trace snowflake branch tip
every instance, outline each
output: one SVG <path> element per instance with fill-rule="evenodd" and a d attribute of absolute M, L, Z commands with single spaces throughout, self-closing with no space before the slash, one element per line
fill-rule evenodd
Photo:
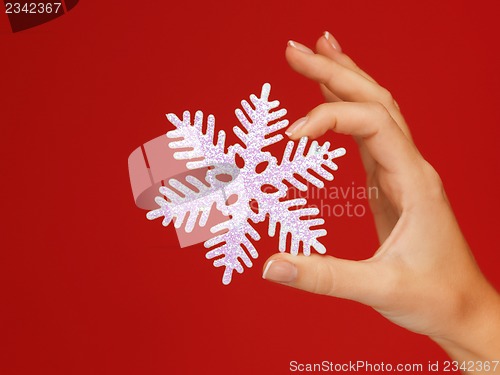
<path fill-rule="evenodd" d="M 261 98 L 267 100 L 269 97 L 270 92 L 271 88 L 271 85 L 268 83 L 264 83 L 262 87 L 261 94 Z"/>

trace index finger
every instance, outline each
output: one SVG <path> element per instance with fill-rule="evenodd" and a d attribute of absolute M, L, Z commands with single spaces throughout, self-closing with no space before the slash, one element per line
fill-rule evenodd
<path fill-rule="evenodd" d="M 338 133 L 356 136 L 363 140 L 371 157 L 383 168 L 389 172 L 404 176 L 412 176 L 416 166 L 422 159 L 421 155 L 413 144 L 403 133 L 384 107 L 379 103 L 360 103 L 339 102 L 322 104 L 315 108 L 304 118 L 293 124 L 287 131 L 291 139 L 298 139 L 303 136 L 308 136 L 315 139 L 330 129 Z"/>

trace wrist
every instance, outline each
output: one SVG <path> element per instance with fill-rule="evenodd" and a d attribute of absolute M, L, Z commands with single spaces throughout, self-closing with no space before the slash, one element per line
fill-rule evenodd
<path fill-rule="evenodd" d="M 452 329 L 447 334 L 432 336 L 430 338 L 445 350 L 454 360 L 461 361 L 485 361 L 500 360 L 500 297 L 493 287 L 484 280 L 483 287 L 475 289 L 482 291 L 465 300 L 465 302 L 460 304 L 459 311 L 456 311 L 457 318 Z M 500 373 L 500 369 L 496 370 Z"/>

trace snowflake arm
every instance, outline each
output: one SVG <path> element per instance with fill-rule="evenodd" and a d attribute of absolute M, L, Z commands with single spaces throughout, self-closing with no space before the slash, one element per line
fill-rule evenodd
<path fill-rule="evenodd" d="M 319 208 L 302 208 L 308 201 L 303 198 L 299 198 L 278 202 L 274 207 L 270 216 L 269 225 L 269 236 L 274 237 L 277 223 L 280 222 L 279 245 L 279 252 L 286 252 L 286 240 L 289 233 L 291 236 L 291 245 L 290 254 L 297 255 L 299 251 L 299 246 L 302 241 L 304 255 L 308 256 L 311 252 L 311 247 L 315 249 L 317 253 L 324 254 L 327 248 L 317 239 L 327 234 L 326 229 L 311 229 L 311 227 L 324 224 L 323 218 L 309 218 L 315 216 L 319 213 Z M 290 208 L 297 207 L 293 209 Z"/>
<path fill-rule="evenodd" d="M 253 265 L 251 260 L 247 253 L 248 252 L 254 259 L 258 257 L 258 253 L 250 239 L 257 241 L 261 238 L 258 233 L 251 225 L 248 221 L 244 221 L 241 225 L 239 220 L 231 219 L 212 227 L 211 232 L 216 233 L 226 229 L 226 231 L 205 242 L 205 247 L 208 248 L 216 247 L 206 253 L 206 259 L 216 258 L 213 263 L 215 267 L 225 266 L 222 282 L 226 285 L 231 282 L 234 269 L 239 273 L 242 273 L 244 269 L 241 262 L 243 262 L 249 269 Z"/>
<path fill-rule="evenodd" d="M 216 186 L 207 186 L 194 176 L 189 175 L 185 178 L 188 183 L 195 187 L 196 191 L 186 185 L 175 179 L 169 179 L 169 185 L 181 193 L 182 196 L 169 187 L 163 186 L 159 189 L 160 193 L 165 196 L 167 200 L 159 196 L 155 198 L 155 202 L 160 206 L 159 208 L 148 212 L 146 216 L 149 220 L 153 220 L 163 216 L 163 226 L 168 226 L 173 219 L 175 228 L 180 228 L 185 222 L 185 231 L 189 233 L 194 229 L 198 218 L 200 216 L 198 223 L 202 227 L 206 225 L 209 216 L 214 204 L 222 213 L 226 212 L 224 191 Z"/>
<path fill-rule="evenodd" d="M 330 142 L 326 142 L 320 146 L 317 141 L 312 141 L 306 154 L 304 154 L 307 143 L 307 137 L 301 137 L 293 158 L 291 158 L 294 142 L 290 141 L 287 143 L 280 166 L 281 175 L 283 179 L 287 181 L 301 191 L 307 190 L 307 186 L 295 178 L 294 173 L 299 175 L 312 184 L 319 188 L 323 188 L 325 183 L 309 172 L 312 170 L 325 180 L 331 181 L 334 177 L 328 170 L 324 168 L 325 166 L 332 170 L 337 170 L 338 166 L 332 160 L 342 156 L 347 152 L 344 148 L 338 148 L 333 150 L 329 150 L 330 146 Z"/>
<path fill-rule="evenodd" d="M 279 100 L 268 101 L 270 92 L 270 85 L 267 83 L 263 85 L 260 98 L 252 94 L 250 100 L 255 108 L 254 110 L 246 100 L 242 100 L 241 104 L 245 113 L 240 109 L 235 110 L 236 116 L 244 130 L 238 126 L 232 127 L 235 134 L 247 148 L 261 150 L 265 147 L 275 143 L 283 139 L 282 134 L 277 134 L 268 138 L 266 136 L 288 126 L 288 120 L 280 120 L 286 113 L 286 109 L 282 109 L 272 112 L 271 110 L 277 108 L 280 104 Z M 269 125 L 271 122 L 279 120 L 273 124 Z"/>
<path fill-rule="evenodd" d="M 170 148 L 179 149 L 183 149 L 174 153 L 174 158 L 181 160 L 188 160 L 186 164 L 187 168 L 192 169 L 210 166 L 214 166 L 218 164 L 231 163 L 231 160 L 225 152 L 225 141 L 226 135 L 224 131 L 219 132 L 214 146 L 215 134 L 215 119 L 213 115 L 209 115 L 207 119 L 207 129 L 204 134 L 202 130 L 203 120 L 203 113 L 198 110 L 195 114 L 194 124 L 191 124 L 191 116 L 189 111 L 184 111 L 182 121 L 174 114 L 171 113 L 166 115 L 168 120 L 177 128 L 167 133 L 167 137 L 173 139 L 169 145 Z"/>

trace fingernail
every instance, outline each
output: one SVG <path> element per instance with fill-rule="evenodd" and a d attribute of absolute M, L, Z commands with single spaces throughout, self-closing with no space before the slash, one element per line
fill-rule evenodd
<path fill-rule="evenodd" d="M 287 283 L 291 282 L 295 280 L 297 276 L 297 268 L 293 264 L 286 261 L 280 260 L 270 260 L 264 270 L 262 277 L 267 280 L 275 282 L 283 283 Z"/>
<path fill-rule="evenodd" d="M 297 42 L 290 40 L 289 42 L 288 40 L 288 45 L 302 52 L 309 54 L 314 54 L 314 52 L 310 49 L 307 47 Z"/>
<path fill-rule="evenodd" d="M 323 35 L 324 37 L 334 49 L 336 49 L 339 51 L 341 51 L 341 47 L 337 40 L 327 31 L 325 31 Z"/>
<path fill-rule="evenodd" d="M 305 125 L 308 119 L 308 117 L 306 116 L 295 121 L 285 132 L 286 135 L 290 136 L 295 132 L 301 128 Z"/>

